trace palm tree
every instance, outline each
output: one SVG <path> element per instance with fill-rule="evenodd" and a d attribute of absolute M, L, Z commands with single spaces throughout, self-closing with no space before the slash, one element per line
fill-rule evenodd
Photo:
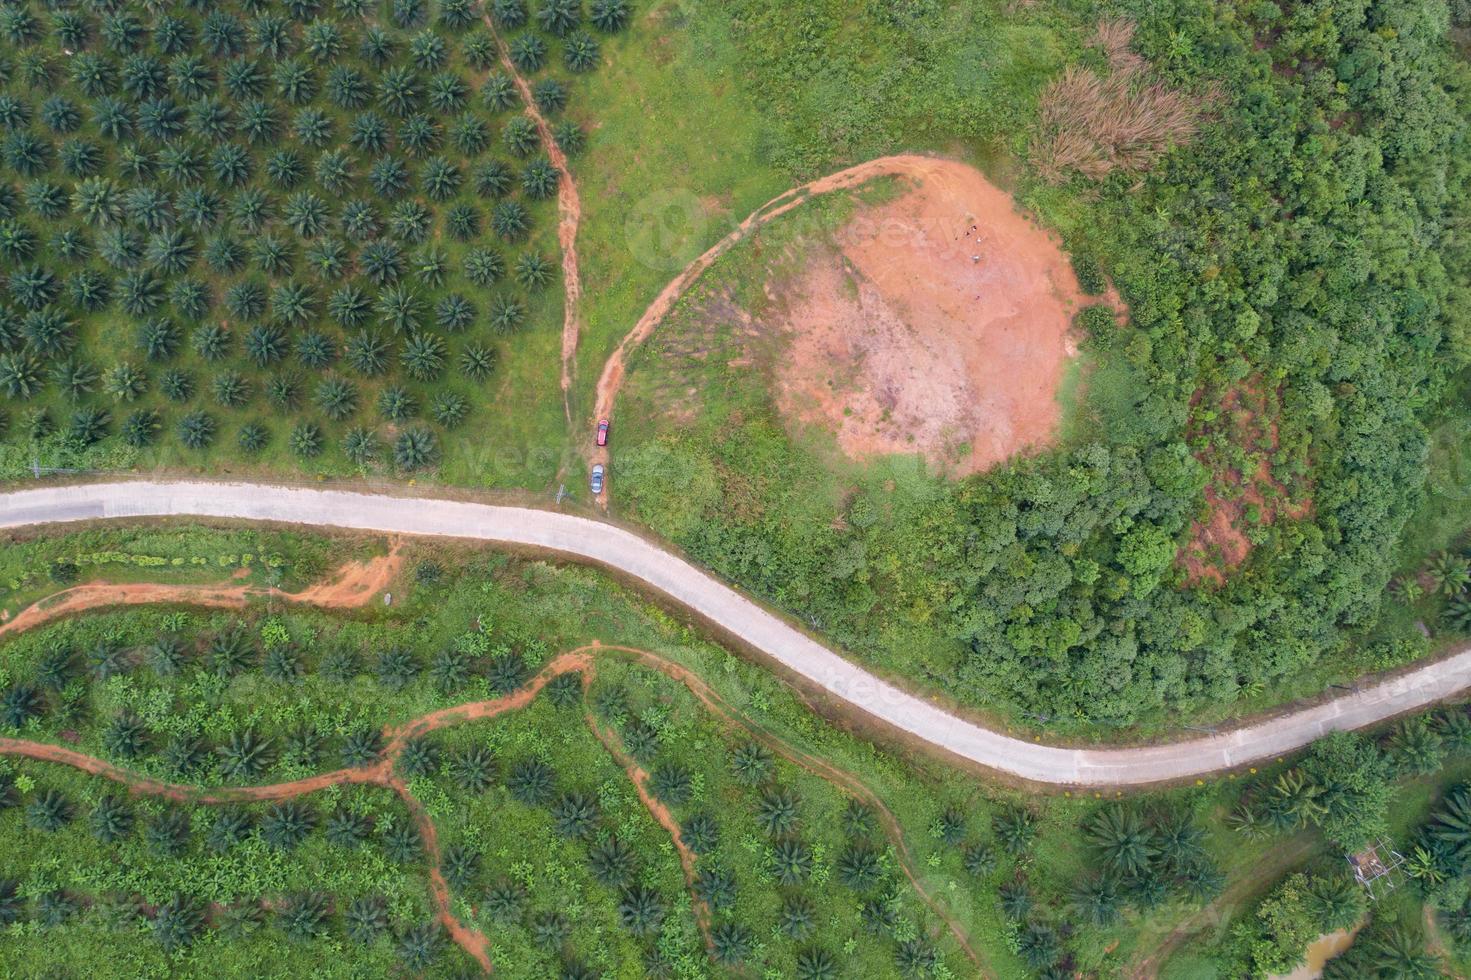
<path fill-rule="evenodd" d="M 1070 904 L 1073 910 L 1084 919 L 1093 924 L 1102 927 L 1112 926 L 1119 918 L 1122 904 L 1116 879 L 1107 872 L 1086 879 L 1079 883 L 1073 891 Z"/>
<path fill-rule="evenodd" d="M 551 197 L 556 193 L 561 173 L 545 158 L 539 158 L 528 165 L 523 171 L 521 180 L 523 189 L 532 199 L 543 199 Z"/>
<path fill-rule="evenodd" d="M 377 678 L 384 687 L 392 691 L 399 691 L 412 681 L 419 673 L 419 664 L 411 651 L 401 647 L 390 647 L 380 655 L 376 667 Z"/>
<path fill-rule="evenodd" d="M 1286 828 L 1316 825 L 1326 813 L 1326 808 L 1321 799 L 1323 791 L 1321 787 L 1311 782 L 1296 768 L 1281 775 L 1272 787 L 1266 804 L 1269 818 L 1279 826 Z"/>
<path fill-rule="evenodd" d="M 848 886 L 860 890 L 868 889 L 879 880 L 883 873 L 883 864 L 880 856 L 869 844 L 855 843 L 849 845 L 839 857 L 836 865 L 839 877 Z"/>
<path fill-rule="evenodd" d="M 580 31 L 567 38 L 564 45 L 564 63 L 569 70 L 578 73 L 585 73 L 597 67 L 600 55 L 600 46 L 598 41 L 585 31 Z"/>
<path fill-rule="evenodd" d="M 202 767 L 208 754 L 201 739 L 193 733 L 185 732 L 173 737 L 165 747 L 163 754 L 163 760 L 166 768 L 176 775 L 183 777 L 191 776 Z"/>
<path fill-rule="evenodd" d="M 383 845 L 385 852 L 390 859 L 402 864 L 406 864 L 418 860 L 422 852 L 422 842 L 419 832 L 412 824 L 404 823 L 387 827 L 383 834 Z"/>
<path fill-rule="evenodd" d="M 1453 596 L 1446 604 L 1441 617 L 1445 626 L 1458 633 L 1471 633 L 1471 593 L 1463 591 Z"/>
<path fill-rule="evenodd" d="M 550 262 L 539 253 L 529 252 L 521 255 L 516 262 L 515 279 L 523 288 L 536 289 L 546 285 L 552 278 L 554 271 Z"/>
<path fill-rule="evenodd" d="M 43 928 L 50 929 L 61 926 L 80 909 L 80 903 L 68 893 L 58 889 L 45 892 L 37 898 L 36 919 Z"/>
<path fill-rule="evenodd" d="M 799 980 L 835 980 L 839 975 L 838 963 L 834 956 L 826 950 L 818 947 L 811 947 L 798 952 L 795 964 L 795 977 Z"/>
<path fill-rule="evenodd" d="M 341 755 L 344 766 L 355 768 L 371 765 L 377 761 L 382 751 L 382 737 L 379 729 L 372 727 L 363 727 L 350 732 L 344 739 Z"/>
<path fill-rule="evenodd" d="M 811 874 L 813 866 L 813 856 L 810 847 L 798 838 L 787 837 L 779 840 L 774 844 L 770 853 L 770 864 L 775 875 L 782 884 L 791 885 L 805 881 Z"/>
<path fill-rule="evenodd" d="M 712 930 L 711 939 L 714 957 L 722 965 L 733 966 L 742 962 L 749 956 L 754 945 L 754 937 L 748 928 L 738 923 L 728 921 L 718 925 Z"/>
<path fill-rule="evenodd" d="M 480 19 L 480 15 L 471 0 L 440 0 L 440 24 L 447 27 L 457 35 Z"/>
<path fill-rule="evenodd" d="M 490 287 L 505 274 L 505 263 L 499 252 L 488 248 L 478 248 L 468 251 L 463 264 L 465 275 L 473 284 L 483 287 Z"/>
<path fill-rule="evenodd" d="M 211 825 L 206 834 L 206 848 L 213 853 L 224 853 L 236 844 L 244 840 L 249 835 L 253 825 L 252 819 L 246 811 L 235 809 L 227 809 L 220 812 Z"/>
<path fill-rule="evenodd" d="M 569 708 L 581 703 L 583 695 L 582 684 L 582 676 L 577 673 L 568 673 L 555 676 L 544 688 L 549 701 L 557 708 Z"/>
<path fill-rule="evenodd" d="M 71 821 L 75 815 L 75 808 L 67 797 L 58 790 L 50 788 L 44 790 L 26 806 L 25 814 L 28 823 L 37 829 L 47 832 L 56 832 Z"/>
<path fill-rule="evenodd" d="M 0 925 L 9 925 L 19 921 L 24 909 L 23 900 L 20 894 L 20 883 L 13 879 L 0 879 Z"/>
<path fill-rule="evenodd" d="M 534 122 L 528 116 L 518 115 L 507 122 L 502 132 L 502 140 L 506 147 L 519 156 L 528 156 L 536 149 L 540 142 L 539 135 Z"/>
<path fill-rule="evenodd" d="M 399 955 L 411 972 L 421 972 L 431 964 L 438 955 L 442 942 L 441 926 L 436 922 L 429 922 L 414 926 L 405 931 L 398 944 Z"/>
<path fill-rule="evenodd" d="M 429 775 L 437 769 L 439 764 L 439 753 L 437 747 L 431 742 L 421 739 L 414 739 L 405 743 L 397 761 L 397 768 L 405 777 L 410 778 Z"/>
<path fill-rule="evenodd" d="M 435 76 L 430 80 L 427 90 L 427 101 L 430 108 L 436 112 L 448 116 L 463 110 L 468 102 L 470 88 L 464 81 L 454 74 L 446 72 Z"/>
<path fill-rule="evenodd" d="M 635 935 L 647 935 L 657 932 L 663 921 L 666 909 L 662 896 L 656 890 L 641 884 L 625 888 L 621 894 L 618 906 L 620 920 L 624 927 Z"/>
<path fill-rule="evenodd" d="M 388 342 L 376 333 L 369 331 L 354 334 L 348 341 L 344 349 L 344 359 L 349 366 L 360 374 L 370 377 L 382 374 L 387 368 L 390 349 Z"/>
<path fill-rule="evenodd" d="M 127 759 L 137 758 L 148 746 L 149 734 L 147 726 L 134 714 L 129 711 L 124 711 L 115 717 L 105 728 L 102 735 L 102 740 L 105 750 L 112 755 Z"/>
<path fill-rule="evenodd" d="M 1430 953 L 1426 947 L 1425 938 L 1410 926 L 1400 922 L 1386 934 L 1371 943 L 1368 950 L 1368 961 L 1376 976 L 1401 980 L 1434 980 L 1444 975 L 1438 958 Z"/>
<path fill-rule="evenodd" d="M 1061 947 L 1056 930 L 1048 924 L 1035 920 L 1027 923 L 1018 937 L 1018 950 L 1028 965 L 1035 970 L 1040 970 L 1057 961 L 1061 954 Z"/>
<path fill-rule="evenodd" d="M 324 439 L 320 426 L 313 422 L 303 421 L 293 427 L 288 438 L 288 444 L 293 454 L 304 460 L 316 458 L 323 451 Z"/>
<path fill-rule="evenodd" d="M 389 920 L 386 900 L 382 896 L 371 894 L 353 900 L 346 909 L 347 932 L 350 939 L 361 944 L 370 944 L 388 928 Z"/>
<path fill-rule="evenodd" d="M 409 471 L 423 468 L 432 465 L 438 458 L 437 440 L 429 430 L 417 427 L 411 427 L 401 432 L 395 440 L 393 450 L 394 460 L 399 469 Z"/>
<path fill-rule="evenodd" d="M 770 779 L 774 770 L 774 760 L 770 752 L 758 742 L 747 742 L 733 750 L 731 763 L 735 780 L 743 786 L 752 787 L 762 785 Z"/>
<path fill-rule="evenodd" d="M 997 866 L 997 857 L 994 849 L 986 843 L 978 842 L 965 848 L 962 855 L 963 866 L 969 875 L 979 878 L 985 878 L 990 876 L 995 870 Z"/>
<path fill-rule="evenodd" d="M 171 807 L 151 822 L 146 828 L 144 833 L 145 841 L 154 852 L 165 857 L 176 857 L 183 853 L 188 843 L 190 828 L 189 816 L 186 811 Z"/>
<path fill-rule="evenodd" d="M 325 83 L 324 90 L 330 102 L 336 107 L 346 110 L 358 110 L 366 105 L 371 95 L 371 91 L 368 80 L 364 74 L 356 69 L 345 65 L 338 65 L 329 72 Z"/>
<path fill-rule="evenodd" d="M 526 23 L 527 13 L 525 0 L 492 0 L 491 7 L 491 14 L 498 25 L 504 28 L 513 29 L 520 27 Z"/>
<path fill-rule="evenodd" d="M 0 388 L 10 399 L 28 399 L 38 394 L 44 385 L 40 365 L 36 359 L 27 354 L 19 352 L 0 353 Z"/>
<path fill-rule="evenodd" d="M 306 264 L 306 268 L 325 280 L 339 280 L 346 275 L 349 262 L 346 245 L 334 238 L 319 238 L 306 246 L 302 253 L 302 258 Z"/>
<path fill-rule="evenodd" d="M 582 151 L 586 142 L 586 133 L 575 121 L 569 119 L 558 122 L 553 128 L 553 140 L 563 151 L 567 157 L 575 157 Z"/>
<path fill-rule="evenodd" d="M 279 850 L 293 850 L 300 845 L 317 824 L 316 814 L 307 804 L 297 800 L 287 800 L 269 807 L 261 822 L 261 839 L 270 846 Z"/>
<path fill-rule="evenodd" d="M 194 411 L 180 419 L 178 427 L 179 439 L 189 449 L 206 449 L 215 439 L 215 419 L 206 412 Z"/>
<path fill-rule="evenodd" d="M 1436 771 L 1441 767 L 1443 750 L 1439 735 L 1432 729 L 1427 719 L 1421 716 L 1401 722 L 1390 737 L 1388 745 L 1390 757 L 1396 769 L 1401 773 L 1421 775 Z"/>
<path fill-rule="evenodd" d="M 843 816 L 840 821 L 843 825 L 843 833 L 856 839 L 862 839 L 872 834 L 877 826 L 874 816 L 874 808 L 860 799 L 849 799 L 843 807 Z"/>
<path fill-rule="evenodd" d="M 344 436 L 343 445 L 344 452 L 349 461 L 355 466 L 364 467 L 378 457 L 379 447 L 376 435 L 370 430 L 360 427 L 354 427 Z"/>
<path fill-rule="evenodd" d="M 167 953 L 190 945 L 204 926 L 205 918 L 204 909 L 200 903 L 179 893 L 175 893 L 169 900 L 159 907 L 151 923 L 151 928 L 156 939 Z"/>
<path fill-rule="evenodd" d="M 1032 908 L 1032 899 L 1031 894 L 1024 881 L 1018 880 L 1004 882 L 998 890 L 998 903 L 1004 914 L 1015 921 L 1020 921 L 1026 917 Z"/>
<path fill-rule="evenodd" d="M 757 821 L 765 832 L 774 837 L 782 836 L 791 833 L 796 827 L 799 812 L 800 800 L 794 791 L 783 787 L 776 787 L 766 791 L 759 800 L 756 815 Z"/>
<path fill-rule="evenodd" d="M 1436 554 L 1427 565 L 1426 573 L 1436 590 L 1447 596 L 1456 594 L 1471 584 L 1471 561 L 1461 555 L 1448 551 L 1443 551 Z"/>
<path fill-rule="evenodd" d="M 536 759 L 527 759 L 517 763 L 510 771 L 507 778 L 507 788 L 514 798 L 529 805 L 538 805 L 550 799 L 555 785 L 555 773 L 547 763 Z M 567 804 L 570 825 L 574 830 L 583 825 L 585 815 L 582 811 L 585 798 L 582 794 L 568 794 Z M 573 832 L 568 836 L 579 836 Z"/>
<path fill-rule="evenodd" d="M 358 327 L 365 323 L 371 311 L 372 305 L 368 296 L 357 286 L 348 284 L 335 291 L 329 300 L 327 311 L 329 316 L 344 327 L 351 328 Z"/>
<path fill-rule="evenodd" d="M 473 382 L 483 382 L 493 373 L 498 360 L 496 349 L 470 344 L 463 349 L 459 361 L 459 367 L 462 374 Z"/>
<path fill-rule="evenodd" d="M 228 780 L 243 782 L 252 780 L 259 776 L 274 758 L 272 739 L 259 734 L 252 726 L 233 732 L 226 743 L 218 747 L 221 774 Z"/>
<path fill-rule="evenodd" d="M 688 769 L 678 763 L 666 762 L 656 768 L 650 777 L 650 789 L 656 797 L 671 805 L 679 806 L 688 801 L 693 789 L 692 777 Z"/>
<path fill-rule="evenodd" d="M 40 687 L 60 693 L 75 675 L 75 662 L 70 649 L 62 648 L 53 651 L 45 656 L 38 665 L 35 681 Z"/>
<path fill-rule="evenodd" d="M 1458 870 L 1471 867 L 1471 786 L 1459 785 L 1449 791 L 1436 809 L 1432 811 L 1426 832 L 1430 841 L 1445 848 Z"/>
<path fill-rule="evenodd" d="M 592 832 L 599 815 L 599 807 L 594 797 L 579 790 L 573 790 L 564 794 L 552 807 L 551 814 L 558 833 L 570 838 L 584 838 Z"/>
<path fill-rule="evenodd" d="M 1110 806 L 1097 813 L 1085 827 L 1085 832 L 1090 841 L 1101 853 L 1107 863 L 1122 874 L 1134 875 L 1149 867 L 1158 854 L 1153 833 L 1134 810 L 1120 806 Z"/>
<path fill-rule="evenodd" d="M 254 454 L 259 452 L 268 444 L 270 437 L 269 430 L 263 425 L 257 422 L 249 422 L 242 426 L 237 435 L 237 444 L 243 453 Z"/>
<path fill-rule="evenodd" d="M 117 795 L 108 795 L 101 798 L 93 809 L 90 820 L 94 836 L 104 844 L 113 843 L 128 835 L 134 827 L 135 817 L 125 802 Z"/>
<path fill-rule="evenodd" d="M 501 924 L 520 923 L 526 898 L 524 889 L 517 883 L 504 879 L 500 879 L 492 885 L 486 894 L 485 901 L 486 910 L 492 919 Z"/>
<path fill-rule="evenodd" d="M 326 932 L 330 907 L 327 894 L 319 891 L 308 891 L 294 894 L 286 902 L 280 913 L 283 930 L 290 938 L 301 940 L 314 939 Z"/>
<path fill-rule="evenodd" d="M 1471 716 L 1463 706 L 1454 706 L 1443 710 L 1434 717 L 1433 724 L 1446 749 L 1457 752 L 1464 752 L 1471 748 Z"/>
<path fill-rule="evenodd" d="M 1261 811 L 1249 801 L 1243 801 L 1226 817 L 1226 824 L 1248 840 L 1260 840 L 1268 836 L 1272 829 L 1271 825 L 1264 817 Z"/>
<path fill-rule="evenodd" d="M 634 849 L 617 836 L 611 836 L 588 849 L 588 860 L 591 872 L 598 881 L 611 887 L 622 886 L 630 883 L 637 868 L 637 857 Z"/>
<path fill-rule="evenodd" d="M 441 864 L 442 873 L 449 886 L 457 891 L 466 891 L 480 871 L 482 861 L 480 852 L 470 845 L 463 844 L 449 846 L 445 851 Z"/>

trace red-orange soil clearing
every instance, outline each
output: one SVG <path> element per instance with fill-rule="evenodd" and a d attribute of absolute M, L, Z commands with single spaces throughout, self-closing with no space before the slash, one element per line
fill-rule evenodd
<path fill-rule="evenodd" d="M 887 203 L 861 208 L 835 236 L 836 248 L 819 248 L 793 283 L 781 291 L 775 314 L 763 327 L 786 337 L 784 356 L 776 360 L 776 402 L 786 418 L 832 431 L 845 455 L 856 459 L 915 451 L 956 477 L 986 469 L 1017 453 L 1049 443 L 1061 418 L 1057 392 L 1074 348 L 1069 334 L 1073 315 L 1086 303 L 1068 260 L 1053 237 L 1015 209 L 1011 198 L 971 167 L 949 160 L 921 159 L 903 171 L 904 191 Z"/>
<path fill-rule="evenodd" d="M 213 586 L 91 582 L 69 588 L 37 601 L 0 625 L 0 635 L 26 630 L 50 621 L 98 608 L 148 604 L 186 604 L 220 608 L 241 608 L 251 596 L 271 595 L 273 590 L 247 585 L 217 585 Z M 388 555 L 343 565 L 331 579 L 296 593 L 273 593 L 278 597 L 293 602 L 328 608 L 354 608 L 364 606 L 388 587 L 403 566 L 399 546 L 396 542 Z"/>
<path fill-rule="evenodd" d="M 1252 546 L 1247 532 L 1256 524 L 1269 525 L 1280 516 L 1299 520 L 1311 511 L 1311 500 L 1301 493 L 1303 480 L 1284 479 L 1273 469 L 1273 458 L 1279 449 L 1278 406 L 1275 394 L 1266 390 L 1258 377 L 1232 387 L 1223 393 L 1200 391 L 1192 400 L 1191 441 L 1210 440 L 1212 449 L 1196 453 L 1197 459 L 1211 470 L 1210 482 L 1205 489 L 1206 516 L 1192 523 L 1189 539 L 1177 557 L 1190 583 L 1224 584 L 1226 574 L 1246 560 Z M 1245 470 L 1228 457 L 1234 447 L 1245 453 L 1249 463 Z"/>

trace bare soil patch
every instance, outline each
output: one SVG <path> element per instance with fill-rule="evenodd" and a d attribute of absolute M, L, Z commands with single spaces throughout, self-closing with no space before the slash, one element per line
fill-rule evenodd
<path fill-rule="evenodd" d="M 1279 447 L 1277 394 L 1266 389 L 1259 378 L 1252 378 L 1219 394 L 1202 390 L 1193 397 L 1190 442 L 1197 447 L 1195 457 L 1211 470 L 1211 479 L 1205 490 L 1206 514 L 1192 523 L 1189 538 L 1176 557 L 1190 583 L 1224 584 L 1226 575 L 1249 557 L 1252 528 L 1271 524 L 1280 516 L 1299 520 L 1311 511 L 1311 501 L 1301 487 L 1284 481 L 1274 470 L 1274 457 Z"/>
<path fill-rule="evenodd" d="M 903 171 L 904 191 L 885 203 L 863 207 L 805 262 L 803 269 L 779 291 L 762 327 L 784 338 L 783 353 L 775 362 L 776 402 L 783 415 L 799 426 L 818 426 L 832 432 L 844 454 L 854 459 L 913 452 L 954 476 L 965 476 L 1052 441 L 1062 414 L 1056 395 L 1075 347 L 1070 328 L 1074 313 L 1088 302 L 1057 239 L 1015 209 L 1011 198 L 970 166 L 951 160 L 919 158 Z"/>

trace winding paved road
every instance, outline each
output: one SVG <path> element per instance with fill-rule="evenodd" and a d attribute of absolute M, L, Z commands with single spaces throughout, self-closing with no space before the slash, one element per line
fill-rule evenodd
<path fill-rule="evenodd" d="M 1333 730 L 1363 727 L 1451 696 L 1471 685 L 1471 649 L 1344 696 L 1220 734 L 1177 743 L 1123 748 L 1074 748 L 1037 744 L 983 727 L 879 679 L 703 571 L 631 532 L 591 519 L 535 509 L 439 499 L 407 498 L 348 491 L 296 488 L 264 484 L 185 482 L 113 482 L 29 489 L 0 495 L 0 529 L 82 521 L 174 516 L 252 520 L 408 535 L 458 538 L 531 548 L 613 568 L 721 628 L 864 716 L 961 759 L 1032 783 L 1076 787 L 1126 787 L 1183 779 L 1283 755 Z"/>

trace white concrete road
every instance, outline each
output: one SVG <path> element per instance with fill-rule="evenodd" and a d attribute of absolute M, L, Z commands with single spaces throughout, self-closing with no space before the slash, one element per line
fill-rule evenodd
<path fill-rule="evenodd" d="M 254 484 L 191 482 L 115 482 L 39 488 L 0 494 L 0 529 L 81 521 L 173 516 L 239 519 L 410 535 L 458 538 L 541 550 L 612 568 L 721 628 L 850 707 L 853 712 L 967 761 L 1032 783 L 1082 787 L 1124 787 L 1179 780 L 1277 757 L 1334 730 L 1363 727 L 1455 695 L 1471 684 L 1471 650 L 1326 702 L 1215 735 L 1169 744 L 1121 748 L 1072 748 L 1033 743 L 976 724 L 878 678 L 684 560 L 621 528 L 586 518 L 535 509 L 448 500 Z"/>

